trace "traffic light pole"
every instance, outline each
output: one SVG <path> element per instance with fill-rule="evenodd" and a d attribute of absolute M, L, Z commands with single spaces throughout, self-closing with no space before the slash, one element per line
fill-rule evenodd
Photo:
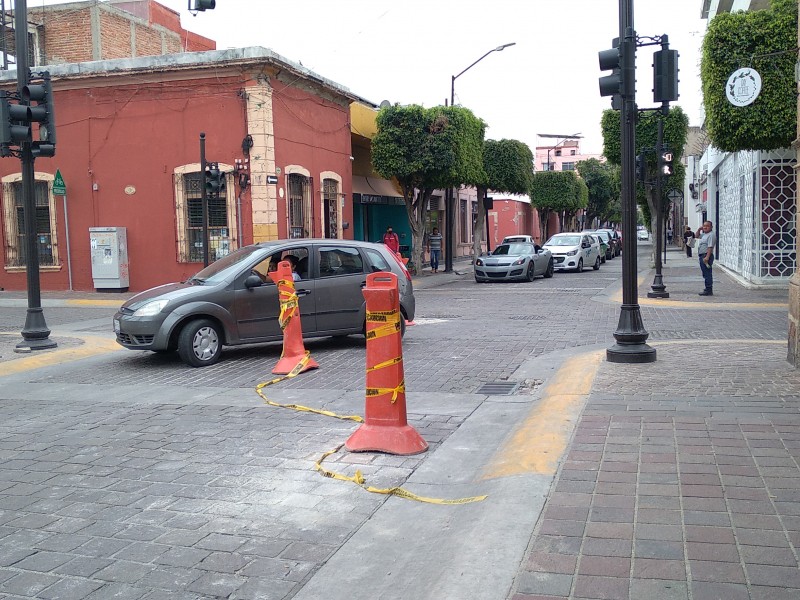
<path fill-rule="evenodd" d="M 17 344 L 15 351 L 22 352 L 55 348 L 57 343 L 49 339 L 50 331 L 46 324 L 41 303 L 41 298 L 39 264 L 34 187 L 34 160 L 30 138 L 20 144 L 20 154 L 22 178 L 23 213 L 25 237 L 25 261 L 27 281 L 27 295 L 28 305 L 25 325 L 21 332 L 24 340 Z M 15 0 L 15 45 L 17 64 L 17 77 L 18 91 L 20 95 L 29 82 L 28 48 L 27 35 L 27 9 L 26 0 Z"/>
<path fill-rule="evenodd" d="M 200 181 L 201 195 L 202 215 L 203 257 L 204 267 L 209 266 L 209 252 L 208 248 L 209 244 L 208 225 L 208 207 L 206 187 L 206 171 L 205 142 L 205 132 L 200 132 Z"/>
<path fill-rule="evenodd" d="M 623 301 L 617 329 L 614 333 L 616 344 L 607 350 L 607 361 L 619 363 L 647 363 L 656 361 L 656 350 L 645 343 L 649 335 L 644 327 L 638 302 L 637 277 L 637 245 L 636 234 L 637 212 L 635 193 L 635 123 L 637 114 L 635 100 L 635 68 L 636 36 L 634 28 L 633 0 L 619 0 L 619 36 L 622 53 L 621 61 L 622 81 L 620 118 L 621 122 L 621 136 L 622 188 L 621 192 L 623 243 L 622 267 L 623 275 Z"/>
<path fill-rule="evenodd" d="M 664 223 L 662 158 L 662 152 L 664 132 L 664 117 L 668 106 L 662 109 L 657 125 L 657 138 L 656 149 L 658 169 L 656 179 L 654 204 L 656 209 L 656 244 L 654 258 L 656 271 L 650 292 L 647 293 L 648 298 L 670 298 L 663 281 L 661 249 L 666 253 Z"/>

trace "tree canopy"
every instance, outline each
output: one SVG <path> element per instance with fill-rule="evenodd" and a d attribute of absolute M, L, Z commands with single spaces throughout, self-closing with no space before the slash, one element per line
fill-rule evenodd
<path fill-rule="evenodd" d="M 797 0 L 772 0 L 772 9 L 747 12 L 720 13 L 710 21 L 703 43 L 701 65 L 701 78 L 707 130 L 711 141 L 715 147 L 728 152 L 743 150 L 765 150 L 788 147 L 795 138 L 797 117 L 795 66 L 797 58 L 797 30 L 798 8 Z M 761 92 L 751 105 L 735 106 L 728 101 L 726 91 L 728 79 L 737 69 L 750 67 L 759 73 L 762 83 Z"/>
<path fill-rule="evenodd" d="M 586 222 L 590 223 L 597 218 L 603 221 L 610 221 L 613 214 L 612 201 L 619 196 L 618 176 L 616 179 L 614 172 L 618 167 L 591 157 L 590 159 L 579 161 L 576 165 L 576 169 L 588 188 L 588 200 L 586 210 Z"/>

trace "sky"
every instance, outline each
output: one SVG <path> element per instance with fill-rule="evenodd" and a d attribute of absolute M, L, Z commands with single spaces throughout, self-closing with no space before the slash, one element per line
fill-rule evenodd
<path fill-rule="evenodd" d="M 459 75 L 455 81 L 455 104 L 468 108 L 487 123 L 486 139 L 518 139 L 533 148 L 559 141 L 537 138 L 537 134 L 582 134 L 581 149 L 584 153 L 602 153 L 601 113 L 610 106 L 610 98 L 599 97 L 598 51 L 609 48 L 619 29 L 619 0 L 216 0 L 216 9 L 191 15 L 187 0 L 158 0 L 162 4 L 180 13 L 183 28 L 215 40 L 218 48 L 263 46 L 341 85 L 368 101 L 433 106 L 449 102 L 452 76 Z M 669 35 L 670 47 L 679 51 L 680 82 L 678 103 L 689 116 L 690 125 L 701 125 L 700 48 L 707 21 L 700 19 L 702 0 L 634 0 L 634 22 L 638 37 Z M 637 51 L 637 100 L 640 107 L 652 107 L 652 53 L 658 46 L 648 46 Z M 495 47 L 514 42 L 514 46 L 488 55 L 475 65 L 469 66 Z M 28 0 L 28 7 L 59 3 L 53 0 Z"/>

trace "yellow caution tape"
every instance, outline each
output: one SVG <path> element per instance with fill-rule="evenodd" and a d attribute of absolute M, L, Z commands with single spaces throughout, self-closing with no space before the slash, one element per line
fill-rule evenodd
<path fill-rule="evenodd" d="M 281 330 L 283 331 L 297 311 L 299 307 L 299 300 L 296 294 L 293 281 L 285 280 L 278 280 L 280 313 L 278 319 Z"/>
<path fill-rule="evenodd" d="M 384 323 L 381 326 L 371 330 L 366 333 L 366 340 L 376 339 L 390 335 L 401 333 L 401 326 L 399 310 L 393 310 L 391 311 L 368 311 L 366 314 L 366 321 L 372 323 Z"/>
<path fill-rule="evenodd" d="M 366 396 L 367 398 L 381 395 L 390 393 L 392 394 L 391 403 L 394 404 L 397 400 L 398 395 L 405 392 L 405 383 L 403 379 L 397 387 L 393 388 L 374 388 L 366 387 Z"/>
<path fill-rule="evenodd" d="M 345 420 L 350 420 L 363 423 L 364 419 L 360 416 L 356 415 L 342 415 L 329 411 L 317 409 L 295 404 L 282 404 L 269 400 L 262 391 L 263 388 L 294 377 L 303 371 L 310 358 L 310 351 L 306 351 L 305 355 L 301 360 L 288 374 L 278 377 L 266 382 L 259 383 L 256 387 L 256 391 L 266 404 L 276 407 L 292 409 L 304 412 L 308 412 Z"/>
<path fill-rule="evenodd" d="M 356 471 L 355 475 L 351 476 L 340 474 L 322 467 L 322 462 L 329 456 L 339 451 L 343 447 L 340 445 L 334 449 L 323 454 L 321 458 L 315 463 L 315 469 L 320 472 L 323 476 L 334 479 L 353 482 L 368 492 L 395 496 L 420 502 L 442 505 L 457 505 L 483 501 L 489 496 L 485 495 L 455 499 L 443 499 L 421 496 L 408 491 L 401 487 L 381 488 L 377 488 L 367 485 L 364 477 L 360 470 Z"/>

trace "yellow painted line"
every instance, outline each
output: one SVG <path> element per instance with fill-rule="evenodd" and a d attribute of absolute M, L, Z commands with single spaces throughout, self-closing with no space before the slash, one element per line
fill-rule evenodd
<path fill-rule="evenodd" d="M 522 474 L 554 474 L 590 392 L 599 366 L 605 355 L 605 350 L 588 353 L 567 360 L 544 390 L 544 396 L 540 402 L 529 414 L 492 458 L 483 472 L 482 480 Z"/>
<path fill-rule="evenodd" d="M 65 300 L 65 304 L 69 306 L 92 307 L 90 306 L 103 307 L 119 307 L 125 302 L 118 300 L 104 300 L 82 299 L 71 299 Z"/>
<path fill-rule="evenodd" d="M 74 361 L 106 353 L 124 350 L 115 341 L 107 338 L 88 336 L 70 336 L 82 339 L 85 343 L 81 346 L 59 350 L 42 351 L 38 355 L 35 350 L 31 355 L 0 363 L 0 377 L 16 374 L 45 367 Z M 4 334 L 8 335 L 20 335 L 18 334 Z"/>

